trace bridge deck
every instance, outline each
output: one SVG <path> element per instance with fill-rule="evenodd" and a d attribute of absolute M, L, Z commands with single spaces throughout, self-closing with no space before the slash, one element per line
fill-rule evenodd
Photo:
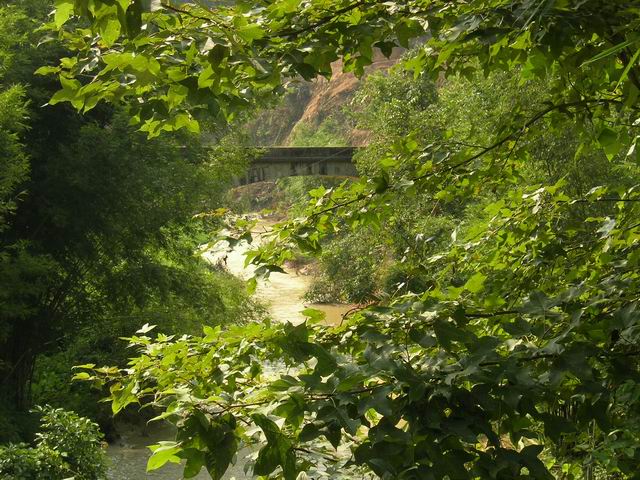
<path fill-rule="evenodd" d="M 269 147 L 258 157 L 254 160 L 245 177 L 239 180 L 240 185 L 260 181 L 272 181 L 282 177 L 302 175 L 324 175 L 347 176 L 357 176 L 357 171 L 352 162 L 353 155 L 358 147 Z"/>

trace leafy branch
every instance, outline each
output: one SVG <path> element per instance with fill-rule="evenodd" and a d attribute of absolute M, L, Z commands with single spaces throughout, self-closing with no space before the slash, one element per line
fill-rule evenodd
<path fill-rule="evenodd" d="M 515 139 L 525 131 L 554 111 L 560 111 L 578 107 L 585 107 L 598 104 L 605 105 L 621 102 L 615 99 L 587 99 L 583 100 L 551 105 L 547 108 L 537 113 L 526 121 L 518 128 L 489 146 L 483 148 L 477 153 L 453 165 L 447 167 L 439 171 L 428 172 L 423 175 L 411 179 L 417 181 L 442 173 L 451 172 L 480 158 L 510 141 Z"/>
<path fill-rule="evenodd" d="M 166 3 L 161 3 L 161 6 L 166 9 L 175 13 L 179 13 L 195 19 L 202 20 L 202 21 L 215 23 L 211 17 L 206 17 L 197 15 L 190 11 L 178 8 Z"/>
<path fill-rule="evenodd" d="M 433 170 L 422 175 L 408 178 L 409 181 L 417 182 L 444 173 L 449 173 L 469 164 L 478 159 L 497 149 L 508 142 L 515 139 L 528 129 L 544 118 L 552 112 L 566 110 L 571 108 L 586 107 L 593 105 L 602 105 L 619 104 L 621 101 L 615 98 L 612 99 L 588 99 L 551 105 L 532 116 L 515 130 L 501 138 L 497 141 L 490 145 L 482 148 L 479 152 L 461 161 L 437 170 Z M 359 193 L 355 197 L 312 212 L 309 216 L 309 219 L 313 219 L 327 213 L 333 212 L 342 208 L 364 200 L 367 200 L 380 192 Z M 391 184 L 389 188 L 394 188 Z"/>
<path fill-rule="evenodd" d="M 370 3 L 365 0 L 361 0 L 335 11 L 306 26 L 301 28 L 283 31 L 273 36 L 284 37 L 294 37 L 307 32 L 314 30 L 327 24 L 342 15 L 358 8 L 368 4 L 375 5 L 382 3 L 381 1 Z"/>
<path fill-rule="evenodd" d="M 588 353 L 587 356 L 593 358 L 593 357 L 608 358 L 623 358 L 627 357 L 640 356 L 640 350 L 631 350 L 633 351 L 621 352 L 611 352 L 603 351 Z M 549 359 L 554 359 L 562 357 L 563 353 L 546 353 L 542 354 L 538 354 L 528 357 L 521 357 L 517 359 L 517 363 L 522 364 L 535 361 Z M 479 366 L 483 367 L 488 366 L 501 366 L 507 358 L 500 360 L 480 362 Z"/>

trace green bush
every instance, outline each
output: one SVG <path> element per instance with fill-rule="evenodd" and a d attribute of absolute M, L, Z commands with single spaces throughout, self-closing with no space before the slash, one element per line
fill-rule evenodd
<path fill-rule="evenodd" d="M 339 176 L 308 175 L 281 178 L 275 181 L 258 182 L 234 188 L 227 193 L 225 204 L 236 213 L 246 213 L 267 210 L 295 214 L 296 211 L 300 211 L 310 198 L 307 192 L 321 186 L 328 189 L 339 185 L 346 181 L 350 181 L 351 177 Z"/>
<path fill-rule="evenodd" d="M 345 134 L 348 129 L 345 125 L 345 119 L 340 115 L 332 116 L 325 119 L 318 125 L 314 125 L 307 122 L 298 123 L 293 129 L 290 135 L 289 145 L 294 146 L 322 147 L 329 146 L 344 146 L 349 144 L 349 141 Z"/>
<path fill-rule="evenodd" d="M 39 479 L 52 478 L 52 474 L 56 469 L 56 465 L 61 463 L 59 455 L 54 455 L 41 449 L 32 448 L 22 442 L 18 444 L 10 444 L 0 447 L 0 472 L 2 480 Z"/>
<path fill-rule="evenodd" d="M 306 295 L 307 300 L 318 302 L 351 302 L 360 303 L 371 299 L 375 296 L 377 284 L 377 274 L 379 267 L 387 261 L 385 249 L 379 231 L 364 230 L 359 232 L 351 232 L 347 235 L 334 238 L 328 244 L 324 246 L 320 261 L 322 272 L 319 278 L 315 279 Z"/>
<path fill-rule="evenodd" d="M 143 305 L 125 304 L 119 309 L 106 310 L 91 328 L 82 328 L 73 340 L 67 343 L 58 351 L 41 357 L 35 368 L 32 386 L 32 398 L 34 402 L 70 409 L 98 423 L 108 439 L 115 433 L 111 409 L 99 400 L 104 394 L 82 382 L 70 382 L 73 365 L 91 363 L 102 365 L 112 363 L 124 366 L 132 353 L 122 348 L 121 338 L 131 336 L 145 323 L 156 325 L 158 330 L 171 334 L 198 334 L 204 325 L 240 324 L 256 320 L 264 313 L 260 306 L 249 299 L 243 282 L 227 272 L 216 271 L 203 261 L 196 259 L 179 267 L 168 265 L 167 270 L 155 269 L 157 276 L 166 275 L 166 294 L 149 293 Z M 135 416 L 145 421 L 144 416 L 136 412 Z"/>
<path fill-rule="evenodd" d="M 346 230 L 323 244 L 323 251 L 319 259 L 320 276 L 314 280 L 306 296 L 308 300 L 318 302 L 354 302 L 359 303 L 394 294 L 427 290 L 434 282 L 434 277 L 444 274 L 429 264 L 428 259 L 451 241 L 451 233 L 460 222 L 448 216 L 429 216 L 434 207 L 427 202 L 423 205 L 416 201 L 412 209 L 396 201 L 396 213 L 384 226 L 357 231 Z"/>
<path fill-rule="evenodd" d="M 41 430 L 36 436 L 36 447 L 31 447 L 23 443 L 0 446 L 0 477 L 4 480 L 57 480 L 71 478 L 75 480 L 98 480 L 106 478 L 107 464 L 106 456 L 102 446 L 102 435 L 97 425 L 89 420 L 69 411 L 47 407 L 37 409 L 42 415 L 40 422 Z"/>
<path fill-rule="evenodd" d="M 321 186 L 328 189 L 339 185 L 345 181 L 346 177 L 341 176 L 321 175 L 304 175 L 302 176 L 294 176 L 281 178 L 276 181 L 277 188 L 282 191 L 286 199 L 294 203 L 298 201 L 310 199 L 308 192 Z"/>
<path fill-rule="evenodd" d="M 346 181 L 350 181 L 350 177 L 339 176 L 309 175 L 279 178 L 276 182 L 277 189 L 280 194 L 280 205 L 277 207 L 294 215 L 301 211 L 310 199 L 308 191 L 321 187 L 328 189 L 336 187 Z"/>

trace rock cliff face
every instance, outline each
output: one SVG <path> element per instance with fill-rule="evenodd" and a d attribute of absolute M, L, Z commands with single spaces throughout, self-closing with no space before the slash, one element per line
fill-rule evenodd
<path fill-rule="evenodd" d="M 367 145 L 368 132 L 356 129 L 346 121 L 342 110 L 353 98 L 362 81 L 352 74 L 343 72 L 341 60 L 332 64 L 332 76 L 330 80 L 322 78 L 311 82 L 299 82 L 293 88 L 291 93 L 285 96 L 280 105 L 264 112 L 248 124 L 247 129 L 255 145 L 266 146 L 287 146 L 294 142 L 297 131 L 302 128 L 312 132 L 320 128 L 324 122 L 331 118 L 339 124 L 340 135 L 348 145 L 357 146 Z M 365 71 L 365 76 L 374 72 L 387 70 L 396 63 L 404 51 L 396 48 L 388 59 L 379 52 L 376 52 L 373 62 Z"/>
<path fill-rule="evenodd" d="M 337 61 L 332 66 L 332 75 L 331 80 L 321 79 L 311 82 L 309 98 L 301 116 L 292 129 L 292 132 L 298 125 L 305 124 L 312 127 L 318 127 L 326 118 L 338 112 L 351 101 L 362 80 L 358 78 L 352 73 L 343 72 L 343 66 L 341 61 Z M 366 68 L 365 76 L 374 72 L 387 70 L 394 65 L 403 53 L 403 49 L 395 49 L 388 59 L 380 52 L 376 50 L 372 65 Z M 367 143 L 367 132 L 352 128 L 345 134 L 352 146 L 360 146 Z M 291 131 L 287 141 L 291 141 Z"/>

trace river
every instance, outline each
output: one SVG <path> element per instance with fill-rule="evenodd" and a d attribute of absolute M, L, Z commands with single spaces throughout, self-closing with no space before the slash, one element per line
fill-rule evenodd
<path fill-rule="evenodd" d="M 174 480 L 182 479 L 182 466 L 169 463 L 155 472 L 146 473 L 146 465 L 150 452 L 146 446 L 162 440 L 171 440 L 173 436 L 173 427 L 168 424 L 151 424 L 144 433 L 141 427 L 129 426 L 121 426 L 122 437 L 107 448 L 111 463 L 109 475 L 110 480 L 137 480 L 141 479 Z M 314 277 L 285 269 L 286 273 L 272 273 L 268 281 L 259 281 L 255 293 L 256 298 L 266 305 L 272 318 L 282 322 L 300 323 L 304 318 L 300 311 L 310 307 L 325 312 L 327 324 L 339 324 L 344 314 L 353 306 L 338 304 L 312 304 L 303 302 L 303 297 Z M 225 241 L 202 253 L 203 257 L 213 263 L 218 263 L 226 255 L 226 267 L 229 272 L 242 279 L 248 279 L 253 273 L 253 266 L 244 268 L 245 253 L 252 247 L 245 242 L 238 245 L 229 252 Z M 243 472 L 244 461 L 240 460 L 237 465 L 232 466 L 224 476 L 225 480 L 249 478 Z M 267 233 L 274 222 L 262 218 L 256 226 L 258 243 L 262 235 Z M 195 479 L 210 479 L 204 468 Z"/>

